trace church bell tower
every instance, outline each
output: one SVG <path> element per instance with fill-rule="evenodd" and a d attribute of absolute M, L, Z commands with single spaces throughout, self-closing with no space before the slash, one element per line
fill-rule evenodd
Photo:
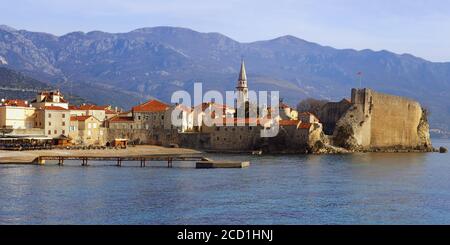
<path fill-rule="evenodd" d="M 244 61 L 242 59 L 240 70 L 238 81 L 236 89 L 237 95 L 237 108 L 241 107 L 243 104 L 244 106 L 247 101 L 248 103 L 248 92 L 247 79 Z"/>

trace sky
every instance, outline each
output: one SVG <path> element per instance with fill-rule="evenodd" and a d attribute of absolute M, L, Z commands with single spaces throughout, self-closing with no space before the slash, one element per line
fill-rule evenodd
<path fill-rule="evenodd" d="M 127 32 L 141 27 L 170 26 L 184 27 L 203 32 L 219 32 L 241 42 L 248 42 L 271 39 L 285 35 L 292 35 L 313 42 L 337 48 L 388 50 L 399 54 L 408 53 L 436 62 L 450 62 L 450 0 L 444 0 L 237 0 L 120 0 L 0 0 L 0 23 L 18 29 L 45 32 L 61 35 L 74 31 L 89 31 L 98 30 L 110 32 Z"/>

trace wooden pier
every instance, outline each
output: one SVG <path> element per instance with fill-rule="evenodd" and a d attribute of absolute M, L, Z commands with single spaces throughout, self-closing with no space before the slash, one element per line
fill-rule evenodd
<path fill-rule="evenodd" d="M 76 156 L 72 155 L 68 156 L 40 156 L 36 158 L 33 162 L 39 165 L 44 165 L 48 161 L 56 161 L 59 166 L 64 166 L 64 161 L 81 161 L 81 166 L 85 167 L 88 166 L 90 161 L 106 161 L 115 162 L 117 167 L 121 167 L 123 162 L 139 162 L 141 167 L 146 167 L 148 163 L 157 161 L 160 162 L 166 162 L 168 168 L 173 168 L 173 161 L 186 161 L 195 162 L 195 168 L 244 168 L 249 167 L 250 163 L 247 161 L 242 162 L 240 161 L 216 161 L 196 154 L 190 155 L 164 155 L 159 155 L 131 156 Z"/>
<path fill-rule="evenodd" d="M 121 167 L 123 162 L 139 162 L 141 167 L 146 167 L 147 163 L 157 161 L 163 162 L 167 162 L 167 167 L 172 169 L 174 161 L 190 161 L 194 162 L 199 161 L 208 161 L 208 159 L 200 155 L 166 155 L 160 154 L 162 155 L 140 156 L 41 156 L 37 157 L 34 161 L 36 164 L 43 165 L 48 161 L 57 161 L 58 166 L 63 166 L 65 161 L 71 160 L 74 161 L 81 161 L 81 166 L 89 166 L 89 161 L 111 161 L 116 163 L 116 166 Z"/>

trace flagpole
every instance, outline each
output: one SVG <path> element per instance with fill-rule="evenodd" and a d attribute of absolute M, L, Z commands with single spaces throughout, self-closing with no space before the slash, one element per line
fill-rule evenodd
<path fill-rule="evenodd" d="M 362 88 L 362 77 L 363 73 L 362 72 L 358 72 L 357 74 L 359 77 L 359 84 L 360 86 L 358 87 Z"/>
<path fill-rule="evenodd" d="M 362 88 L 362 74 L 360 74 L 360 88 Z"/>

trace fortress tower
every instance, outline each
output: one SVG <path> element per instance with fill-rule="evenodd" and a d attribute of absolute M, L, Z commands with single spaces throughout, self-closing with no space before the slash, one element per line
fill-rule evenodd
<path fill-rule="evenodd" d="M 238 81 L 236 89 L 237 95 L 237 108 L 242 107 L 240 106 L 245 105 L 246 102 L 248 102 L 248 90 L 246 73 L 244 61 L 242 59 L 241 66 Z"/>

